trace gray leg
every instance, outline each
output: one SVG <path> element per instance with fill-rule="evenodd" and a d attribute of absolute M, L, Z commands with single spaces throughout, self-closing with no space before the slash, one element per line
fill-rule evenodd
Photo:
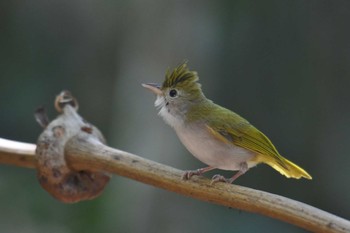
<path fill-rule="evenodd" d="M 214 175 L 212 178 L 211 184 L 213 184 L 217 182 L 220 182 L 233 183 L 237 178 L 246 173 L 247 170 L 248 172 L 248 166 L 246 162 L 244 162 L 240 164 L 240 170 L 232 177 L 228 179 L 227 179 L 221 175 Z"/>
<path fill-rule="evenodd" d="M 186 172 L 182 175 L 182 179 L 185 180 L 189 180 L 192 176 L 197 175 L 197 176 L 202 175 L 202 174 L 211 170 L 215 169 L 214 167 L 208 166 L 209 167 L 201 168 L 196 170 L 184 171 Z"/>

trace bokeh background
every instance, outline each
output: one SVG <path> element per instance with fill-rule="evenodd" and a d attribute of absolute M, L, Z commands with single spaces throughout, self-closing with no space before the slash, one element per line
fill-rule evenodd
<path fill-rule="evenodd" d="M 183 170 L 199 168 L 203 165 L 192 157 L 182 146 L 172 129 L 163 123 L 153 106 L 155 97 L 140 86 L 144 82 L 162 82 L 166 69 L 188 59 L 190 68 L 198 71 L 205 95 L 218 103 L 240 114 L 269 136 L 282 154 L 307 170 L 313 177 L 312 181 L 287 179 L 265 165 L 260 165 L 237 180 L 238 184 L 274 193 L 298 200 L 348 219 L 350 218 L 350 107 L 350 44 L 350 1 L 287 1 L 283 0 L 251 1 L 247 0 L 189 1 L 147 1 L 137 0 L 123 1 L 49 0 L 17 1 L 3 0 L 0 4 L 0 137 L 34 143 L 42 130 L 33 119 L 33 111 L 40 105 L 45 105 L 52 120 L 56 114 L 53 108 L 54 97 L 63 89 L 71 90 L 80 102 L 80 113 L 103 131 L 110 145 Z M 49 232 L 53 233 L 92 232 L 285 232 L 305 232 L 297 227 L 266 217 L 195 200 L 149 186 L 115 175 L 102 196 L 94 200 L 75 204 L 63 204 L 50 197 L 38 184 L 34 170 L 0 165 L 0 232 Z"/>

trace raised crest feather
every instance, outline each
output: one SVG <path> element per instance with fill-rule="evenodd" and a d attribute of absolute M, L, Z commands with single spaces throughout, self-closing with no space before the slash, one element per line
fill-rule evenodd
<path fill-rule="evenodd" d="M 170 70 L 167 71 L 165 81 L 163 82 L 162 89 L 173 87 L 173 88 L 178 87 L 195 87 L 200 88 L 200 84 L 196 82 L 199 80 L 199 79 L 196 71 L 190 71 L 187 66 L 187 61 L 185 61 L 182 63 L 171 72 L 170 71 Z"/>

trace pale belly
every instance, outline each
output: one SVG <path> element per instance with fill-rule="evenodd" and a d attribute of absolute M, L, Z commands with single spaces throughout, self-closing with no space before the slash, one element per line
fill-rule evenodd
<path fill-rule="evenodd" d="M 236 146 L 232 144 L 225 143 L 213 137 L 207 129 L 191 129 L 182 127 L 181 129 L 176 129 L 176 132 L 181 141 L 190 152 L 198 159 L 204 163 L 210 166 L 221 169 L 226 170 L 240 170 L 241 163 L 247 162 L 248 168 L 252 167 L 256 165 L 256 163 L 249 160 L 255 157 L 255 153 L 240 147 Z"/>

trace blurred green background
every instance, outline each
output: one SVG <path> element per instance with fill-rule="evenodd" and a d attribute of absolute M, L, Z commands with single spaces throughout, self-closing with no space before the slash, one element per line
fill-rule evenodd
<path fill-rule="evenodd" d="M 40 105 L 45 105 L 51 118 L 55 117 L 52 100 L 63 89 L 71 90 L 80 102 L 80 114 L 102 130 L 111 146 L 137 154 L 149 159 L 185 170 L 203 166 L 184 149 L 172 129 L 163 123 L 153 105 L 155 97 L 140 86 L 144 82 L 162 82 L 167 67 L 173 67 L 188 58 L 190 69 L 197 70 L 206 96 L 218 103 L 242 115 L 271 138 L 281 154 L 303 167 L 314 177 L 312 181 L 287 179 L 265 165 L 258 166 L 237 180 L 238 184 L 278 194 L 307 203 L 345 218 L 350 219 L 350 142 L 350 111 L 349 107 L 350 67 L 350 1 L 256 1 L 239 0 L 213 1 L 67 1 L 34 0 L 30 1 L 0 1 L 0 137 L 34 143 L 42 130 L 33 119 L 33 111 Z M 93 232 L 268 232 L 305 232 L 299 228 L 270 218 L 195 200 L 149 186 L 121 177 L 114 176 L 104 193 L 97 199 L 76 204 L 63 204 L 50 197 L 38 184 L 34 170 L 0 165 L 0 232 L 48 232 L 52 233 Z"/>

